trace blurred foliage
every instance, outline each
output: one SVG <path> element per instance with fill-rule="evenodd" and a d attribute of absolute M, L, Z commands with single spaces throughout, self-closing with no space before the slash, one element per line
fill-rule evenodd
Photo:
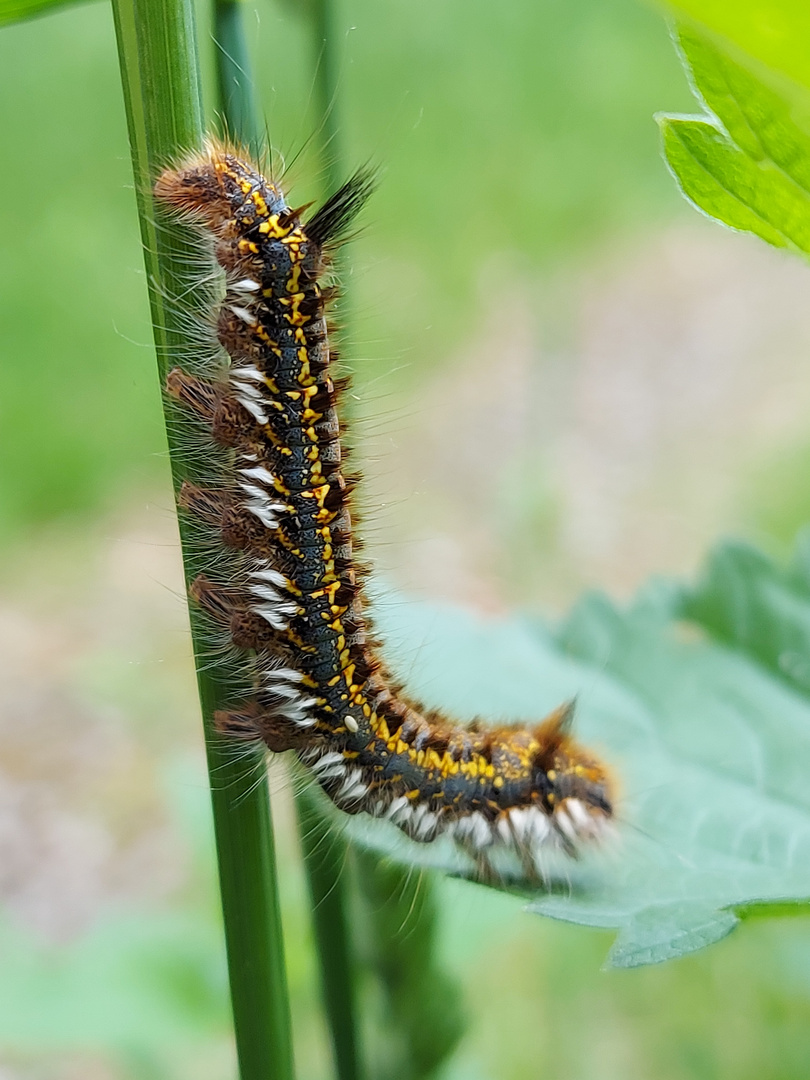
<path fill-rule="evenodd" d="M 661 20 L 631 0 L 508 5 L 494 21 L 488 4 L 375 4 L 368 0 L 352 0 L 340 12 L 340 84 L 349 160 L 375 159 L 387 169 L 368 216 L 368 231 L 351 249 L 357 271 L 352 285 L 360 339 L 352 350 L 359 389 L 385 372 L 387 389 L 416 384 L 466 333 L 481 290 L 509 288 L 509 273 L 531 276 L 552 259 L 569 258 L 620 228 L 639 228 L 654 215 L 676 212 L 677 199 L 660 164 L 652 114 L 657 107 L 686 105 L 688 95 Z M 15 163 L 0 176 L 0 219 L 6 251 L 0 272 L 0 312 L 6 361 L 0 371 L 0 540 L 19 538 L 29 526 L 60 515 L 103 508 L 134 482 L 151 487 L 160 471 L 164 446 L 111 17 L 106 5 L 67 8 L 47 18 L 7 27 L 0 36 L 0 134 Z M 317 197 L 317 166 L 307 148 L 313 127 L 308 46 L 298 5 L 261 3 L 255 7 L 254 64 L 272 145 L 285 155 L 299 201 Z"/>

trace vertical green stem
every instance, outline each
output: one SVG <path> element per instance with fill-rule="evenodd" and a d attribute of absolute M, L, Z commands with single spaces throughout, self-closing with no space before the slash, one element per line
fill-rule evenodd
<path fill-rule="evenodd" d="M 356 960 L 353 949 L 348 912 L 351 872 L 346 845 L 312 790 L 303 789 L 296 797 L 299 830 L 310 892 L 324 999 L 333 1048 L 337 1077 L 341 1080 L 361 1080 L 363 1070 L 360 1055 L 356 1000 Z"/>
<path fill-rule="evenodd" d="M 438 902 L 435 887 L 430 877 L 409 871 L 379 855 L 357 848 L 358 879 L 366 909 L 364 938 L 370 964 L 383 991 L 383 1006 L 379 1026 L 384 1036 L 377 1041 L 378 1075 L 397 1080 L 428 1080 L 435 1075 L 457 1045 L 465 1026 L 461 992 L 457 984 L 442 968 L 437 958 Z"/>
<path fill-rule="evenodd" d="M 305 790 L 295 796 L 303 854 L 312 903 L 313 919 L 325 1005 L 339 1080 L 359 1080 L 361 1073 L 358 1055 L 355 974 L 347 913 L 347 894 L 345 872 L 346 848 L 324 814 L 324 810 L 312 793 Z M 220 108 L 225 125 L 232 136 L 255 152 L 261 147 L 261 137 L 239 0 L 216 0 L 214 10 L 216 30 L 216 61 Z M 334 167 L 328 181 L 331 191 L 340 186 Z"/>
<path fill-rule="evenodd" d="M 433 880 L 392 863 L 380 864 L 378 855 L 354 849 L 354 875 L 367 907 L 364 941 L 387 1004 L 382 1068 L 400 1080 L 427 1080 L 453 1051 L 464 1030 L 460 990 L 438 965 L 434 947 L 438 921 L 438 907 Z M 338 92 L 339 74 L 336 13 L 338 0 L 311 0 L 313 42 L 316 49 L 316 86 L 323 166 L 329 190 L 335 190 L 346 176 Z M 333 838 L 340 847 L 322 858 L 333 875 L 345 871 L 345 844 Z M 349 277 L 345 247 L 337 252 L 337 271 L 344 281 Z M 344 293 L 341 315 L 344 335 L 351 320 Z M 324 905 L 342 902 L 337 889 L 325 894 Z M 315 828 L 313 843 L 321 841 Z M 408 924 L 407 940 L 401 928 Z"/>
<path fill-rule="evenodd" d="M 268 790 L 261 758 L 235 760 L 212 732 L 212 712 L 233 700 L 234 689 L 206 659 L 196 619 L 192 616 L 192 629 L 205 730 L 236 1041 L 241 1080 L 293 1080 L 292 1043 Z M 186 246 L 182 231 L 159 224 L 151 194 L 153 180 L 160 167 L 181 152 L 201 145 L 202 123 L 193 5 L 190 0 L 113 0 L 114 12 L 139 211 L 161 379 L 183 337 L 179 311 L 167 298 L 176 294 L 183 275 Z M 187 576 L 195 576 L 200 560 L 186 528 L 181 521 L 181 539 Z M 173 478 L 178 486 L 187 471 L 169 430 Z"/>
<path fill-rule="evenodd" d="M 254 93 L 240 0 L 216 0 L 214 7 L 216 62 L 216 69 L 218 89 L 218 104 L 224 126 L 231 135 L 257 155 L 261 148 L 260 128 Z"/>
<path fill-rule="evenodd" d="M 347 885 L 351 870 L 346 843 L 330 824 L 313 793 L 303 790 L 297 800 L 299 827 L 313 905 L 313 916 L 325 999 L 339 1080 L 357 1080 L 362 1074 L 358 1048 L 359 1037 L 356 1004 L 356 958 L 353 951 L 349 921 L 349 891 Z M 334 0 L 311 0 L 312 38 L 315 54 L 316 112 L 326 195 L 336 191 L 347 176 L 342 149 L 339 107 Z M 347 302 L 345 249 L 339 249 L 335 256 L 337 274 L 345 279 L 341 299 L 343 326 L 345 331 Z"/>
<path fill-rule="evenodd" d="M 313 43 L 316 50 L 315 86 L 317 97 L 317 113 L 320 124 L 320 139 L 327 189 L 334 192 L 345 179 L 345 167 L 339 119 L 338 66 L 335 23 L 335 0 L 312 0 L 312 13 Z"/>

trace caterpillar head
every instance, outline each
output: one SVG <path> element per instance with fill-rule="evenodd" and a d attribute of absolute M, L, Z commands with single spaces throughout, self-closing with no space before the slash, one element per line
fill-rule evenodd
<path fill-rule="evenodd" d="M 156 180 L 154 191 L 156 198 L 179 214 L 220 234 L 239 219 L 242 225 L 249 225 L 270 215 L 284 212 L 287 208 L 282 194 L 273 184 L 262 177 L 253 166 L 220 144 L 209 141 L 201 152 L 188 156 L 175 167 L 165 169 Z"/>

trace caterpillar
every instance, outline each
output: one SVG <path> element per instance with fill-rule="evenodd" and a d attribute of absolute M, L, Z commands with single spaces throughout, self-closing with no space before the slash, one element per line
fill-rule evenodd
<path fill-rule="evenodd" d="M 350 814 L 363 812 L 392 822 L 417 842 L 449 835 L 472 861 L 473 873 L 490 880 L 495 851 L 508 851 L 523 878 L 542 882 L 545 853 L 555 849 L 575 856 L 582 842 L 598 840 L 608 831 L 613 815 L 612 783 L 605 767 L 571 738 L 572 704 L 563 705 L 539 723 L 516 726 L 462 725 L 411 700 L 388 672 L 370 629 L 350 505 L 353 482 L 344 475 L 343 427 L 338 400 L 346 385 L 329 376 L 335 358 L 325 315 L 335 290 L 323 284 L 335 245 L 341 241 L 374 187 L 374 173 L 361 168 L 310 217 L 308 207 L 290 208 L 283 193 L 241 151 L 210 141 L 202 151 L 161 172 L 154 189 L 157 202 L 174 220 L 204 240 L 224 274 L 225 290 L 209 312 L 222 364 L 213 379 L 174 367 L 166 381 L 167 393 L 201 422 L 208 437 L 227 454 L 225 483 L 213 488 L 184 482 L 177 497 L 181 510 L 212 531 L 228 562 L 227 582 L 201 573 L 190 586 L 190 597 L 222 628 L 247 662 L 253 689 L 249 699 L 215 715 L 216 729 L 234 739 L 260 740 L 272 751 L 293 750 L 337 807 Z"/>

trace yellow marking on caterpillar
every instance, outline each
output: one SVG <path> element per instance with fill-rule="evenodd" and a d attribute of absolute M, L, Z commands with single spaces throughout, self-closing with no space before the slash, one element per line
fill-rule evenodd
<path fill-rule="evenodd" d="M 292 450 L 284 444 L 282 440 L 278 437 L 270 425 L 262 425 L 262 430 L 264 434 L 275 448 L 283 455 L 288 456 L 292 456 Z"/>
<path fill-rule="evenodd" d="M 306 347 L 302 347 L 298 349 L 298 359 L 301 365 L 301 369 L 297 377 L 300 384 L 311 383 L 311 366 L 308 351 Z M 296 329 L 296 334 L 299 332 Z"/>
<path fill-rule="evenodd" d="M 258 215 L 262 217 L 267 217 L 269 212 L 266 201 L 262 195 L 257 189 L 252 194 L 251 198 L 254 203 Z"/>
<path fill-rule="evenodd" d="M 254 335 L 260 339 L 276 356 L 281 357 L 281 350 L 277 342 L 273 340 L 263 326 L 259 323 L 252 328 Z"/>
<path fill-rule="evenodd" d="M 289 226 L 285 227 L 280 225 L 279 220 L 279 214 L 271 214 L 267 221 L 262 222 L 258 227 L 258 231 L 269 238 L 276 239 L 282 239 L 290 233 L 291 229 Z"/>
<path fill-rule="evenodd" d="M 295 546 L 293 541 L 288 537 L 281 526 L 275 529 L 274 537 L 278 540 L 288 553 L 299 559 L 303 559 L 304 557 L 300 549 Z"/>
<path fill-rule="evenodd" d="M 391 737 L 386 720 L 375 712 L 372 717 L 371 721 L 371 725 L 377 737 L 382 740 L 385 744 L 390 746 L 391 741 Z"/>
<path fill-rule="evenodd" d="M 425 752 L 425 759 L 428 767 L 434 770 L 440 770 L 442 767 L 442 759 L 434 748 L 429 748 Z"/>
<path fill-rule="evenodd" d="M 295 262 L 292 266 L 290 276 L 286 283 L 286 291 L 291 294 L 299 294 L 301 267 L 300 263 Z"/>

